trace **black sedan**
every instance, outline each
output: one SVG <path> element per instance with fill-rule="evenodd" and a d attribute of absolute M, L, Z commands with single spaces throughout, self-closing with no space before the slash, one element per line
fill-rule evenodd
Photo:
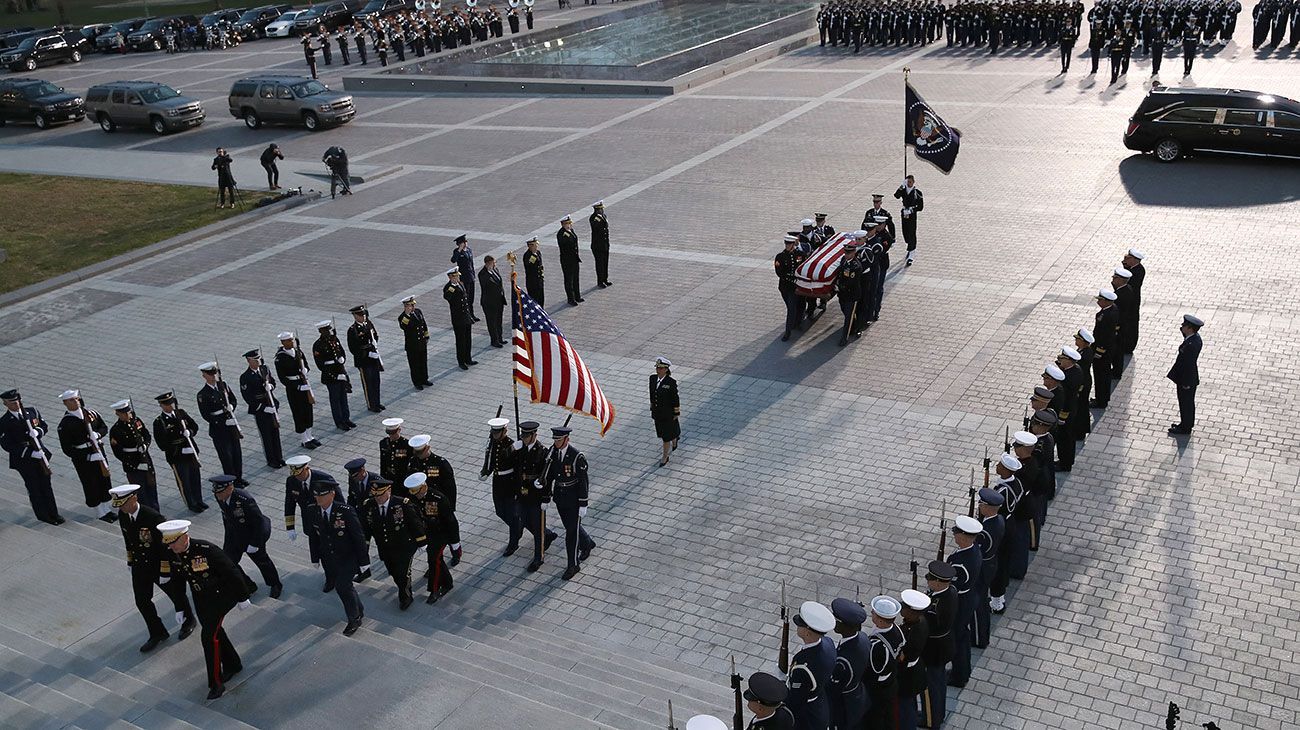
<path fill-rule="evenodd" d="M 1282 96 L 1236 89 L 1157 87 L 1150 92 L 1130 119 L 1123 140 L 1128 149 L 1153 154 L 1159 161 L 1170 162 L 1197 152 L 1227 153 L 1241 155 L 1300 159 L 1300 103 Z"/>

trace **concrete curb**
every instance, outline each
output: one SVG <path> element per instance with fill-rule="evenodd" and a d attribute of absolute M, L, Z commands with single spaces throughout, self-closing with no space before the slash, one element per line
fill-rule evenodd
<path fill-rule="evenodd" d="M 4 308 L 66 286 L 125 266 L 213 235 L 221 233 L 322 198 L 322 194 L 317 191 L 306 191 L 301 195 L 288 198 L 260 208 L 254 208 L 239 214 L 114 257 L 4 294 L 0 294 L 0 309 Z"/>

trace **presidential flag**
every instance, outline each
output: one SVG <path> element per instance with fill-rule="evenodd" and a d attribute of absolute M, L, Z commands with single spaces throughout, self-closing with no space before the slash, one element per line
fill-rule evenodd
<path fill-rule="evenodd" d="M 512 310 L 514 358 L 514 379 L 531 392 L 531 402 L 554 404 L 572 412 L 589 415 L 599 422 L 602 437 L 613 424 L 615 411 L 586 365 L 542 307 L 512 281 L 514 295 Z"/>
<path fill-rule="evenodd" d="M 950 173 L 955 163 L 960 147 L 961 131 L 950 126 L 922 99 L 909 82 L 905 81 L 905 145 L 913 147 L 915 156 L 933 165 L 945 174 Z"/>

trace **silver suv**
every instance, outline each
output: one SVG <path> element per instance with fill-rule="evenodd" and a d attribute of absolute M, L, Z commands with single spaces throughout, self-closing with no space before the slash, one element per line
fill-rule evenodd
<path fill-rule="evenodd" d="M 149 127 L 158 134 L 194 127 L 202 123 L 206 113 L 198 100 L 183 96 L 171 87 L 156 82 L 144 81 L 118 81 L 95 86 L 88 90 L 86 97 L 87 119 L 96 123 L 106 132 L 113 132 L 119 126 Z"/>
<path fill-rule="evenodd" d="M 229 110 L 232 116 L 243 119 L 248 128 L 256 129 L 265 123 L 300 124 L 310 131 L 349 122 L 356 114 L 351 94 L 332 91 L 320 81 L 301 76 L 279 75 L 264 75 L 239 80 L 233 85 L 228 98 Z"/>

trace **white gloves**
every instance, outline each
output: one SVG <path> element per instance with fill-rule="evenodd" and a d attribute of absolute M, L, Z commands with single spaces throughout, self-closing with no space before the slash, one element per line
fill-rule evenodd
<path fill-rule="evenodd" d="M 263 412 L 269 414 L 274 414 L 277 412 L 273 406 L 264 407 Z"/>
<path fill-rule="evenodd" d="M 249 545 L 246 549 L 246 553 L 250 554 L 255 554 L 259 549 L 255 546 Z"/>
<path fill-rule="evenodd" d="M 301 391 L 309 391 L 311 390 L 310 385 L 305 384 L 303 385 L 299 385 L 298 388 Z"/>
<path fill-rule="evenodd" d="M 377 351 L 373 351 L 368 353 L 371 358 L 375 359 L 379 359 L 380 357 L 379 353 Z"/>
<path fill-rule="evenodd" d="M 229 425 L 233 426 L 237 425 L 237 420 L 233 417 L 226 420 L 226 424 Z"/>
<path fill-rule="evenodd" d="M 180 451 L 181 454 L 190 455 L 194 454 L 194 450 L 188 447 L 183 447 Z"/>
<path fill-rule="evenodd" d="M 103 462 L 104 458 L 101 454 L 95 453 L 88 458 L 88 462 Z"/>
<path fill-rule="evenodd" d="M 297 533 L 296 529 L 288 529 L 287 533 L 291 541 L 296 541 L 297 537 Z"/>
<path fill-rule="evenodd" d="M 240 601 L 237 605 L 241 610 L 251 607 L 251 601 L 247 600 Z"/>
<path fill-rule="evenodd" d="M 588 508 L 586 507 L 579 507 L 578 512 L 579 518 L 583 518 L 586 516 Z"/>
<path fill-rule="evenodd" d="M 359 567 L 358 573 L 364 573 L 370 570 L 370 564 L 366 564 Z"/>
<path fill-rule="evenodd" d="M 174 616 L 175 620 L 178 625 L 183 625 L 185 620 L 185 612 L 175 612 Z"/>
<path fill-rule="evenodd" d="M 344 381 L 348 380 L 348 376 L 345 374 L 340 374 L 336 376 L 336 380 Z"/>

